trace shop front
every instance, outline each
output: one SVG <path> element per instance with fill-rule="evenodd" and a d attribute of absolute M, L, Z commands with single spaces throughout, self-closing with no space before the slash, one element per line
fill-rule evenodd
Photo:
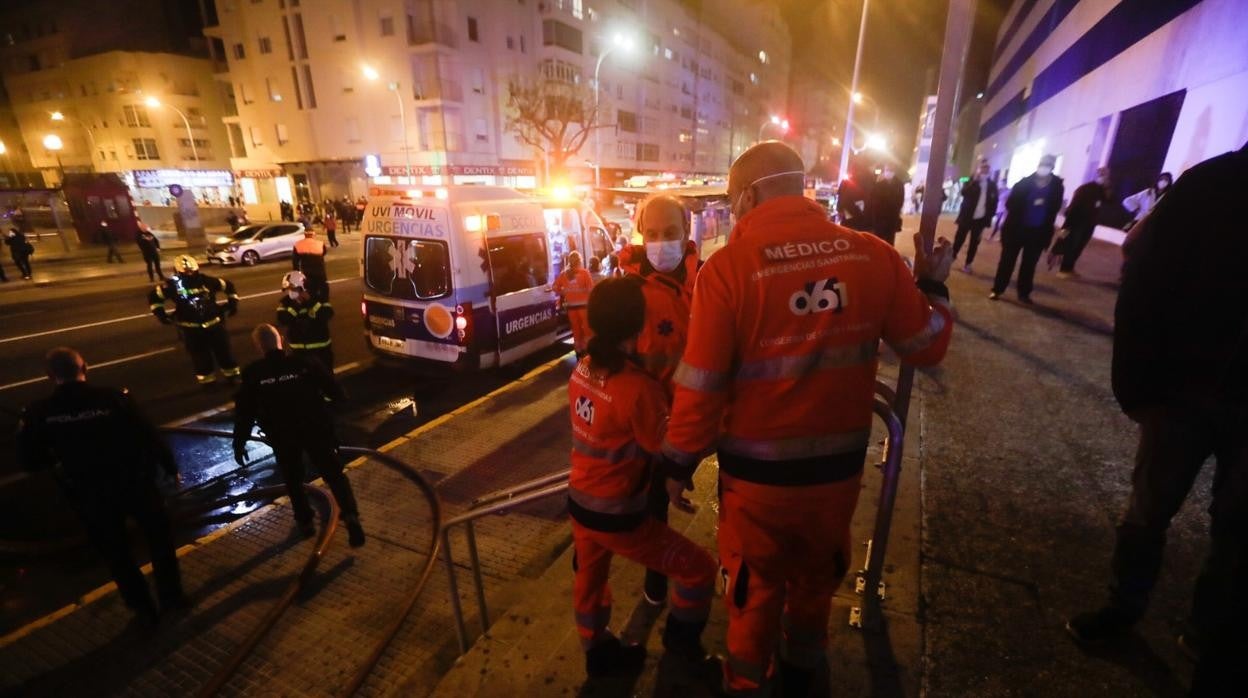
<path fill-rule="evenodd" d="M 377 185 L 399 185 L 438 186 L 472 184 L 507 186 L 522 190 L 531 190 L 536 188 L 537 181 L 536 170 L 530 162 L 509 164 L 489 165 L 411 165 L 410 170 L 404 165 L 385 165 L 380 168 L 380 174 L 371 178 L 371 183 Z"/>
<path fill-rule="evenodd" d="M 136 203 L 146 206 L 172 205 L 168 187 L 175 184 L 192 192 L 199 204 L 207 206 L 226 206 L 230 197 L 234 195 L 234 187 L 235 181 L 232 172 L 225 170 L 201 170 L 156 169 L 128 171 L 120 173 L 124 182 L 129 186 Z"/>

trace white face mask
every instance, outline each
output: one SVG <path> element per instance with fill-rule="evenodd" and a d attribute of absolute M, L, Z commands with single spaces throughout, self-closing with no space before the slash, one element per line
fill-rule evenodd
<path fill-rule="evenodd" d="M 1036 174 L 1042 177 L 1048 177 L 1052 172 L 1054 168 L 1047 166 L 1039 166 L 1036 170 Z"/>
<path fill-rule="evenodd" d="M 288 296 L 291 300 L 298 301 L 299 299 L 300 291 L 293 289 L 287 291 Z"/>
<path fill-rule="evenodd" d="M 645 244 L 647 258 L 652 266 L 660 272 L 670 272 L 676 269 L 684 258 L 684 243 L 680 239 L 675 241 L 651 242 Z"/>

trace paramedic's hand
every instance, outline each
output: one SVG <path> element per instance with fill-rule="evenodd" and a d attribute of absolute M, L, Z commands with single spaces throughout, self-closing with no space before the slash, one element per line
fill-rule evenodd
<path fill-rule="evenodd" d="M 682 480 L 671 478 L 666 478 L 666 488 L 671 504 L 678 509 L 687 513 L 693 513 L 697 510 L 692 502 L 686 497 L 684 493 L 693 491 L 693 485 L 691 480 Z"/>
<path fill-rule="evenodd" d="M 925 279 L 941 283 L 945 282 L 949 276 L 953 260 L 951 244 L 949 240 L 943 237 L 938 238 L 936 245 L 930 254 L 925 252 L 922 233 L 916 232 L 913 239 L 915 248 L 914 271 L 916 279 Z"/>

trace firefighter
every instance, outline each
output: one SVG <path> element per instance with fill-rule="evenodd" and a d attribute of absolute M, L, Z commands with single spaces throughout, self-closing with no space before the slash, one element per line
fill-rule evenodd
<path fill-rule="evenodd" d="M 235 382 L 240 374 L 240 369 L 232 354 L 224 322 L 225 317 L 236 314 L 239 299 L 232 282 L 200 273 L 198 262 L 189 255 L 181 255 L 174 259 L 174 274 L 154 287 L 149 296 L 151 312 L 161 323 L 176 325 L 192 359 L 197 382 L 201 385 L 211 384 L 216 379 L 214 365 L 231 382 Z M 218 303 L 217 294 L 225 296 L 225 304 Z M 167 307 L 168 302 L 174 305 L 171 317 Z"/>
<path fill-rule="evenodd" d="M 288 347 L 296 354 L 314 359 L 331 372 L 334 365 L 329 323 L 333 316 L 334 311 L 329 301 L 320 301 L 313 299 L 306 289 L 306 277 L 302 272 L 294 271 L 286 274 L 282 282 L 283 295 L 276 309 L 278 325 L 284 328 Z"/>
<path fill-rule="evenodd" d="M 134 612 L 138 622 L 151 626 L 159 616 L 143 574 L 133 558 L 126 530 L 126 519 L 133 518 L 147 540 L 161 611 L 188 609 L 190 603 L 184 593 L 168 518 L 155 480 L 157 465 L 169 478 L 179 478 L 173 454 L 151 423 L 141 415 L 126 391 L 96 386 L 87 383 L 87 366 L 81 354 L 64 346 L 51 350 L 46 357 L 47 374 L 56 386 L 51 396 L 27 407 L 19 423 L 17 450 L 19 463 L 29 471 L 51 468 L 86 530 L 91 543 L 104 558 L 125 604 Z"/>
<path fill-rule="evenodd" d="M 646 655 L 643 646 L 625 645 L 608 630 L 612 599 L 607 577 L 613 555 L 620 555 L 671 577 L 675 583 L 662 642 L 670 655 L 699 664 L 709 661 L 699 639 L 708 616 L 717 565 L 707 552 L 647 513 L 647 489 L 651 478 L 650 471 L 661 444 L 667 413 L 666 396 L 660 384 L 630 359 L 645 320 L 645 299 L 638 285 L 623 279 L 606 279 L 592 291 L 588 309 L 589 321 L 595 334 L 569 382 L 569 401 L 573 435 L 569 484 L 569 506 L 575 551 L 574 609 L 578 633 L 586 652 L 586 673 L 592 678 L 639 671 Z"/>
<path fill-rule="evenodd" d="M 253 343 L 264 356 L 244 369 L 242 385 L 235 399 L 234 456 L 238 465 L 246 465 L 247 445 L 253 426 L 258 423 L 269 441 L 289 495 L 296 522 L 303 536 L 315 535 L 314 515 L 303 486 L 303 454 L 307 455 L 338 502 L 351 547 L 359 547 L 365 543 L 365 535 L 359 520 L 357 504 L 349 481 L 344 473 L 331 414 L 325 402 L 343 400 L 343 394 L 332 374 L 319 363 L 284 351 L 281 335 L 273 325 L 261 324 L 252 333 Z"/>
<path fill-rule="evenodd" d="M 329 293 L 325 258 L 327 253 L 326 245 L 315 237 L 315 232 L 309 224 L 304 231 L 304 238 L 296 242 L 292 251 L 292 266 L 293 270 L 302 272 L 306 279 L 306 289 L 313 298 L 322 301 L 327 301 Z"/>
<path fill-rule="evenodd" d="M 721 495 L 718 543 L 728 610 L 727 656 L 724 665 L 724 689 L 737 696 L 764 693 L 777 672 L 786 695 L 804 695 L 825 656 L 830 601 L 851 563 L 849 526 L 857 500 L 872 420 L 874 382 L 881 338 L 908 364 L 931 365 L 943 359 L 953 325 L 945 284 L 951 262 L 948 241 L 942 239 L 932 255 L 924 255 L 918 239 L 914 274 L 890 244 L 828 222 L 823 208 L 803 197 L 803 162 L 785 143 L 767 142 L 748 149 L 730 169 L 728 192 L 736 224 L 727 246 L 708 259 L 696 280 L 687 348 L 676 372 L 674 405 L 663 449 L 669 471 L 668 493 L 676 507 L 687 510 L 691 476 L 703 454 L 718 452 Z"/>
<path fill-rule="evenodd" d="M 585 354 L 592 331 L 587 319 L 586 306 L 594 283 L 590 273 L 583 268 L 580 252 L 572 251 L 567 256 L 567 267 L 555 280 L 552 289 L 560 298 L 562 307 L 566 310 L 573 335 L 575 352 L 578 358 Z"/>
<path fill-rule="evenodd" d="M 670 408 L 672 393 L 672 377 L 684 351 L 688 330 L 693 286 L 699 264 L 697 251 L 690 239 L 689 217 L 683 204 L 671 195 L 658 194 L 647 198 L 637 207 L 636 226 L 643 238 L 643 245 L 626 247 L 621 253 L 621 264 L 627 278 L 641 286 L 645 300 L 645 323 L 637 341 L 637 358 L 644 370 L 659 381 L 664 390 L 666 402 Z M 649 511 L 658 521 L 667 522 L 669 505 L 664 474 L 656 470 L 650 488 Z M 656 571 L 647 570 L 643 593 L 647 602 L 655 606 L 661 605 L 666 597 L 667 579 Z"/>

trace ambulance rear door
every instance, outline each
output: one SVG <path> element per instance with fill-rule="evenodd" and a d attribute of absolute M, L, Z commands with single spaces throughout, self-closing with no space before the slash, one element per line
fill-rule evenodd
<path fill-rule="evenodd" d="M 553 281 L 551 257 L 541 207 L 536 205 L 526 205 L 522 208 L 502 211 L 500 229 L 487 231 L 485 263 L 490 277 L 490 292 L 497 322 L 498 366 L 509 364 L 553 344 L 556 340 L 556 296 L 550 288 Z"/>

